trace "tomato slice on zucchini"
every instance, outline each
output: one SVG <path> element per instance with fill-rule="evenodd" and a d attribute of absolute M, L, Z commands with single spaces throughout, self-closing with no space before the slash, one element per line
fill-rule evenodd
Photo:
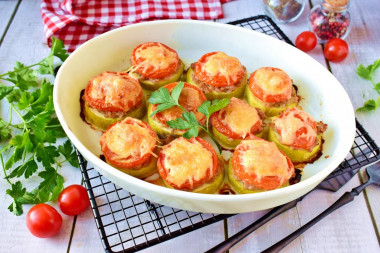
<path fill-rule="evenodd" d="M 179 136 L 186 132 L 186 130 L 173 129 L 168 126 L 166 122 L 170 120 L 174 120 L 178 118 L 182 117 L 183 112 L 181 108 L 177 106 L 175 106 L 161 112 L 157 113 L 152 117 L 150 116 L 153 111 L 157 109 L 157 105 L 153 104 L 148 104 L 148 122 L 157 133 L 159 136 L 164 137 L 168 135 L 172 135 Z M 178 101 L 181 106 L 189 112 L 193 112 L 196 118 L 201 124 L 205 124 L 206 119 L 204 115 L 196 110 L 203 102 L 207 100 L 205 96 L 201 90 L 197 87 L 193 85 L 188 83 L 184 83 L 184 86 L 179 97 Z M 170 92 L 179 83 L 175 82 L 164 86 Z"/>
<path fill-rule="evenodd" d="M 247 79 L 247 75 L 245 72 L 245 74 L 238 84 L 236 84 L 231 91 L 228 90 L 228 86 L 226 92 L 220 91 L 216 89 L 213 89 L 212 86 L 208 85 L 208 89 L 203 90 L 208 100 L 212 100 L 226 98 L 230 98 L 235 97 L 239 98 L 243 96 L 246 87 Z M 194 71 L 191 67 L 187 70 L 186 77 L 186 82 L 190 83 L 197 86 L 201 88 L 202 86 L 194 77 Z"/>
<path fill-rule="evenodd" d="M 85 120 L 95 128 L 104 131 L 112 124 L 126 117 L 142 118 L 146 112 L 146 107 L 142 92 L 142 89 L 139 83 L 127 73 L 109 72 L 103 72 L 103 73 L 91 79 L 88 84 L 84 92 L 83 98 L 83 106 L 82 108 Z"/>
<path fill-rule="evenodd" d="M 141 86 L 137 80 L 132 77 L 127 73 L 121 72 L 104 72 L 99 75 L 91 79 L 86 87 L 84 95 L 84 99 L 90 107 L 95 108 L 100 111 L 113 112 L 127 112 L 135 108 L 137 104 L 142 103 L 143 95 Z"/>
<path fill-rule="evenodd" d="M 107 162 L 117 168 L 129 174 L 139 177 L 149 176 L 155 172 L 154 151 L 156 147 L 157 138 L 156 134 L 153 130 L 147 123 L 137 119 L 126 117 L 123 121 L 117 122 L 110 126 L 103 134 L 100 139 L 101 150 L 106 159 Z"/>
<path fill-rule="evenodd" d="M 182 61 L 180 61 L 180 63 L 176 71 L 173 73 L 161 79 L 153 79 L 147 78 L 143 76 L 136 72 L 131 72 L 131 75 L 138 79 L 142 87 L 145 89 L 154 91 L 163 86 L 180 80 L 182 77 L 184 69 L 184 65 Z"/>
<path fill-rule="evenodd" d="M 237 98 L 231 98 L 229 103 L 226 107 L 215 113 L 211 115 L 210 119 L 215 139 L 225 148 L 232 149 L 236 147 L 242 139 L 252 139 L 254 135 L 261 137 L 263 133 L 263 121 L 260 116 L 256 109 L 248 104 L 244 101 Z"/>
<path fill-rule="evenodd" d="M 211 52 L 202 56 L 197 62 L 194 69 L 196 77 L 201 81 L 215 87 L 222 87 L 234 85 L 238 83 L 242 79 L 246 72 L 244 68 L 236 57 L 229 56 L 222 52 Z"/>
<path fill-rule="evenodd" d="M 223 172 L 222 165 L 213 147 L 206 141 L 199 137 L 188 139 L 181 136 L 163 147 L 159 154 L 157 164 L 158 171 L 165 184 L 173 188 L 180 190 L 208 193 L 214 192 L 218 190 L 223 181 Z"/>
<path fill-rule="evenodd" d="M 177 52 L 173 49 L 169 47 L 162 43 L 156 42 L 147 42 L 137 46 L 133 51 L 131 59 L 131 62 L 134 69 L 136 71 L 145 77 L 152 79 L 161 79 L 166 77 L 174 73 L 178 68 L 180 61 Z"/>
<path fill-rule="evenodd" d="M 294 162 L 306 162 L 311 161 L 314 157 L 318 155 L 322 144 L 322 134 L 318 134 L 316 121 L 306 112 L 300 109 L 293 107 L 286 110 L 277 117 L 273 118 L 268 137 L 270 141 L 273 141 L 278 147 L 281 150 Z"/>
<path fill-rule="evenodd" d="M 283 102 L 290 99 L 292 91 L 292 81 L 290 77 L 282 70 L 278 68 L 268 67 L 262 67 L 251 74 L 249 81 L 249 86 L 253 94 L 258 98 L 264 102 L 269 103 L 276 103 Z"/>
<path fill-rule="evenodd" d="M 293 175 L 294 173 L 294 167 L 290 159 L 283 153 L 279 150 L 275 144 L 259 138 L 251 140 L 244 140 L 237 146 L 231 159 L 231 164 L 234 177 L 228 176 L 233 180 L 241 181 L 245 189 L 253 191 L 258 190 L 272 190 L 280 187 L 286 184 Z M 233 185 L 237 183 L 232 183 Z"/>

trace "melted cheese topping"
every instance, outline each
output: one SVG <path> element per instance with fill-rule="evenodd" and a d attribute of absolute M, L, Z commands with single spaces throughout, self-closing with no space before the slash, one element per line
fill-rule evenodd
<path fill-rule="evenodd" d="M 184 138 L 179 138 L 172 142 L 162 151 L 165 155 L 164 166 L 168 172 L 166 180 L 171 182 L 180 187 L 183 183 L 189 182 L 192 187 L 194 180 L 198 181 L 205 177 L 207 172 L 212 170 L 213 162 L 212 155 L 210 151 L 204 148 L 202 144 L 197 142 L 191 143 Z"/>
<path fill-rule="evenodd" d="M 248 104 L 244 101 L 233 97 L 230 100 L 230 102 L 227 107 L 223 109 L 226 113 L 225 118 L 221 121 L 230 127 L 232 131 L 239 135 L 244 139 L 248 133 L 249 134 L 252 127 L 259 121 L 261 122 L 261 119 L 256 109 Z"/>
<path fill-rule="evenodd" d="M 215 54 L 211 55 L 206 63 L 202 65 L 202 71 L 207 72 L 209 76 L 214 76 L 218 75 L 225 76 L 228 83 L 228 85 L 232 85 L 239 81 L 239 73 L 244 70 L 239 60 L 235 57 L 229 56 L 222 52 L 218 52 Z"/>
<path fill-rule="evenodd" d="M 150 130 L 144 127 L 134 124 L 130 124 L 121 122 L 116 124 L 104 133 L 102 137 L 108 147 L 111 151 L 117 155 L 113 160 L 125 159 L 133 161 L 138 159 L 151 152 L 155 145 L 156 141 L 154 137 L 150 135 Z"/>
<path fill-rule="evenodd" d="M 309 143 L 314 143 L 317 138 L 317 134 L 313 127 L 307 122 L 314 122 L 315 120 L 309 114 L 304 111 L 300 110 L 296 108 L 292 108 L 291 110 L 287 110 L 282 116 L 275 119 L 274 122 L 275 128 L 281 130 L 281 138 L 280 142 L 283 144 L 292 146 L 297 138 L 296 133 L 300 128 L 305 127 L 308 131 L 302 131 L 302 134 L 298 138 L 309 140 Z"/>
<path fill-rule="evenodd" d="M 284 71 L 274 68 L 264 67 L 257 70 L 254 76 L 257 85 L 261 87 L 267 94 L 275 95 L 280 94 L 286 94 L 288 100 L 291 96 L 292 88 L 292 81 L 288 75 Z"/>
<path fill-rule="evenodd" d="M 178 60 L 177 53 L 168 49 L 161 44 L 157 44 L 157 45 L 150 46 L 145 48 L 143 47 L 138 48 L 135 53 L 135 57 L 138 59 L 139 58 L 146 59 L 140 63 L 138 67 L 145 69 L 153 67 L 156 69 L 165 69 L 169 67 L 170 65 L 178 63 Z"/>
<path fill-rule="evenodd" d="M 246 141 L 243 141 L 244 145 L 248 145 L 250 149 L 241 152 L 240 160 L 245 170 L 249 174 L 256 174 L 258 178 L 262 177 L 271 176 L 287 177 L 289 173 L 287 168 L 289 168 L 286 157 L 279 151 L 277 147 L 274 143 L 263 140 L 250 140 Z"/>
<path fill-rule="evenodd" d="M 112 106 L 118 108 L 123 111 L 128 111 L 131 109 L 131 105 L 130 100 L 132 103 L 132 109 L 137 102 L 141 99 L 142 89 L 138 81 L 129 76 L 129 78 L 123 75 L 118 75 L 117 73 L 105 72 L 98 76 L 94 77 L 91 81 L 92 87 L 89 95 L 95 99 L 100 99 L 104 101 L 104 103 Z"/>

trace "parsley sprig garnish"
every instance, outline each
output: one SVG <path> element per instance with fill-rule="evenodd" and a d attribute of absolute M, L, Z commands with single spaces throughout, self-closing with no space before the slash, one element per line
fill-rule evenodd
<path fill-rule="evenodd" d="M 170 94 L 167 88 L 162 87 L 157 91 L 153 92 L 150 96 L 148 100 L 151 104 L 157 104 L 156 110 L 151 113 L 150 117 L 153 117 L 156 113 L 161 112 L 174 106 L 178 106 L 183 110 L 182 117 L 174 120 L 167 121 L 168 126 L 174 129 L 187 130 L 183 135 L 186 138 L 197 137 L 199 133 L 199 128 L 206 132 L 206 133 L 213 141 L 221 154 L 221 147 L 210 132 L 209 129 L 209 119 L 212 113 L 216 112 L 224 108 L 229 104 L 230 100 L 226 98 L 219 100 L 215 100 L 211 102 L 207 100 L 196 109 L 206 117 L 206 126 L 204 126 L 198 122 L 193 112 L 189 112 L 179 104 L 178 100 L 181 92 L 184 86 L 184 82 L 179 82 L 173 89 Z"/>
<path fill-rule="evenodd" d="M 69 140 L 60 145 L 56 143 L 59 138 L 66 136 L 55 114 L 53 102 L 53 84 L 45 79 L 41 79 L 40 75 L 53 75 L 59 59 L 62 63 L 68 56 L 62 41 L 52 38 L 52 46 L 49 55 L 37 63 L 28 66 L 17 62 L 13 70 L 0 75 L 0 80 L 7 81 L 7 85 L 0 83 L 0 99 L 9 104 L 9 119 L 0 119 L 0 160 L 5 178 L 11 187 L 5 192 L 14 199 L 7 209 L 19 216 L 23 213 L 22 205 L 41 203 L 57 199 L 63 188 L 63 177 L 59 173 L 59 169 L 65 161 L 76 167 L 79 166 L 75 152 Z M 29 192 L 20 179 L 26 184 L 33 175 L 41 178 L 38 186 Z"/>
<path fill-rule="evenodd" d="M 375 82 L 373 78 L 374 73 L 376 69 L 380 68 L 380 59 L 379 59 L 374 62 L 374 63 L 367 66 L 367 67 L 363 66 L 363 64 L 360 64 L 357 69 L 357 74 L 361 77 L 371 82 L 373 86 L 373 89 L 380 95 L 380 82 L 376 83 Z M 358 112 L 363 111 L 369 111 L 376 110 L 376 108 L 380 106 L 380 96 L 379 95 L 377 99 L 371 99 L 365 102 L 363 106 L 357 109 Z"/>

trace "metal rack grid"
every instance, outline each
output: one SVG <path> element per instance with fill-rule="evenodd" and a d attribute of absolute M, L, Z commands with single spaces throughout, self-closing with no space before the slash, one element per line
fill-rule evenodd
<path fill-rule="evenodd" d="M 197 229 L 225 219 L 233 215 L 209 214 L 192 212 L 168 207 L 145 200 L 136 196 L 117 186 L 101 175 L 94 168 L 87 168 L 87 163 L 81 155 L 77 152 L 81 170 L 85 185 L 88 191 L 92 208 L 101 239 L 106 252 L 132 252 L 146 248 Z M 374 141 L 368 134 L 358 121 L 356 123 L 357 128 L 354 144 L 348 156 L 333 173 L 328 176 L 321 184 L 325 190 L 331 186 L 331 190 L 335 189 L 336 182 L 346 175 L 349 179 L 352 174 L 357 172 L 362 167 L 372 163 L 380 159 L 380 152 L 379 148 Z M 258 16 L 229 23 L 265 33 L 292 44 L 286 36 L 268 16 Z"/>

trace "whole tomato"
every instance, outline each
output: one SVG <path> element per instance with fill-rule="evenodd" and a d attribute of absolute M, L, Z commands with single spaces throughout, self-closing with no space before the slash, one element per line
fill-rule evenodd
<path fill-rule="evenodd" d="M 67 215 L 77 215 L 81 213 L 85 210 L 86 210 L 90 203 L 85 187 L 84 187 L 80 185 L 71 185 L 64 189 L 60 194 L 58 198 L 58 204 L 62 212 Z"/>
<path fill-rule="evenodd" d="M 324 54 L 326 59 L 332 62 L 340 62 L 342 61 L 347 57 L 349 50 L 348 44 L 343 40 L 338 38 L 336 38 L 329 40 L 326 44 L 324 50 Z"/>
<path fill-rule="evenodd" d="M 295 44 L 297 48 L 305 52 L 312 51 L 310 50 L 314 49 L 317 43 L 317 39 L 313 32 L 307 31 L 305 31 L 298 35 L 295 41 Z"/>
<path fill-rule="evenodd" d="M 51 206 L 47 204 L 37 204 L 31 208 L 27 214 L 26 219 L 26 224 L 29 230 L 33 235 L 37 237 L 44 238 L 51 237 L 58 233 L 62 225 L 62 218 L 60 214 Z"/>

